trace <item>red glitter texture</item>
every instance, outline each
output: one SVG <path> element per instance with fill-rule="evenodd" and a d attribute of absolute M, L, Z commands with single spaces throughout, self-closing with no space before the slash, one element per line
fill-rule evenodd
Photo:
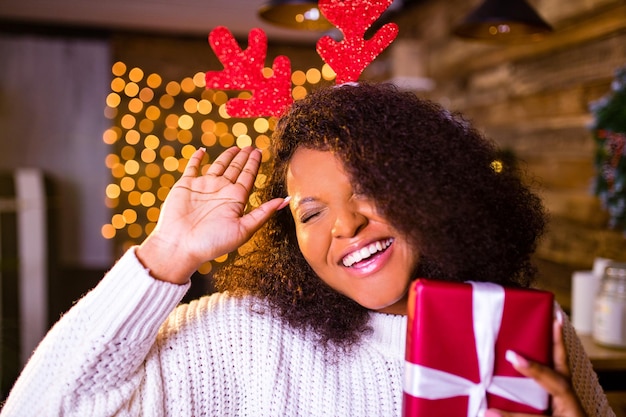
<path fill-rule="evenodd" d="M 262 72 L 267 54 L 267 38 L 263 30 L 255 28 L 250 31 L 248 38 L 248 46 L 244 51 L 240 48 L 230 31 L 224 27 L 217 27 L 209 33 L 209 43 L 224 67 L 222 71 L 206 71 L 206 88 L 212 88 L 228 90 L 250 90 L 253 96 L 248 99 L 230 98 L 226 104 L 226 111 L 230 116 L 243 118 L 265 116 L 280 116 L 293 101 L 291 94 L 291 65 L 289 59 L 284 56 L 277 56 L 272 64 L 273 75 L 267 79 Z"/>
<path fill-rule="evenodd" d="M 340 84 L 357 81 L 364 69 L 387 47 L 391 44 L 398 34 L 398 26 L 394 23 L 389 23 L 382 26 L 371 39 L 365 41 L 364 36 L 366 31 L 391 4 L 392 0 L 379 1 L 375 0 L 319 0 L 318 5 L 320 10 L 329 21 L 342 31 L 344 39 L 338 42 L 333 40 L 330 36 L 325 36 L 318 40 L 316 50 L 322 58 L 337 74 L 336 83 Z"/>

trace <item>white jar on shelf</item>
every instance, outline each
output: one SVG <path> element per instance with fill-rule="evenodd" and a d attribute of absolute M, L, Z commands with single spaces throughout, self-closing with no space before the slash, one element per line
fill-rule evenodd
<path fill-rule="evenodd" d="M 613 262 L 606 266 L 601 285 L 595 301 L 593 332 L 593 339 L 599 344 L 611 347 L 622 348 L 626 348 L 626 263 L 621 263 Z"/>

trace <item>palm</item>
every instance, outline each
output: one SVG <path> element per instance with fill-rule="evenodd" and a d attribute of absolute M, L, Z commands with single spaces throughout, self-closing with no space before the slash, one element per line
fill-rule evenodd
<path fill-rule="evenodd" d="M 260 162 L 260 154 L 252 149 L 245 149 L 240 151 L 236 148 L 231 148 L 218 157 L 209 169 L 207 174 L 198 176 L 201 153 L 194 154 L 181 178 L 172 189 L 165 203 L 155 232 L 181 247 L 187 254 L 199 262 L 212 259 L 235 249 L 246 241 L 263 223 L 271 213 L 272 206 L 278 206 L 275 201 L 268 207 L 261 207 L 244 216 L 244 211 Z"/>
<path fill-rule="evenodd" d="M 218 251 L 226 245 L 225 236 L 232 236 L 234 240 L 239 240 L 244 238 L 246 231 L 240 223 L 244 205 L 240 202 L 245 196 L 242 188 L 220 178 L 208 177 L 198 177 L 196 178 L 184 178 L 172 190 L 171 202 L 164 208 L 163 217 L 163 224 L 170 223 L 170 227 L 184 234 L 184 241 L 190 244 L 198 245 L 201 251 L 202 246 L 211 247 Z"/>

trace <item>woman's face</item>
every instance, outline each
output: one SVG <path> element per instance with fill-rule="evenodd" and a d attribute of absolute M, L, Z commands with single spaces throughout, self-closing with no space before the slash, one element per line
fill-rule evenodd
<path fill-rule="evenodd" d="M 298 244 L 303 255 L 317 275 L 331 287 L 369 309 L 387 313 L 406 314 L 407 289 L 418 261 L 418 251 L 377 212 L 373 200 L 355 193 L 342 164 L 332 153 L 301 148 L 293 154 L 287 174 L 287 190 L 291 197 L 290 208 L 295 221 Z"/>

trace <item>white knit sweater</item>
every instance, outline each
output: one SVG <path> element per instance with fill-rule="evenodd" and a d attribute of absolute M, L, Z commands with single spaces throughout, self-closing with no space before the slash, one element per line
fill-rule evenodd
<path fill-rule="evenodd" d="M 402 384 L 406 318 L 401 316 L 372 314 L 372 324 L 375 330 L 352 356 L 333 361 L 309 338 L 303 338 L 271 315 L 261 303 L 252 298 L 235 298 L 222 294 L 215 294 L 174 309 L 188 288 L 153 280 L 130 251 L 124 255 L 102 281 L 56 324 L 38 348 L 14 387 L 1 416 L 53 416 L 195 416 L 399 416 L 401 411 Z"/>
<path fill-rule="evenodd" d="M 297 416 L 399 416 L 401 412 L 406 317 L 371 313 L 372 334 L 365 336 L 361 345 L 349 356 L 331 359 L 309 338 L 302 336 L 271 315 L 262 302 L 252 298 L 234 298 L 224 294 L 216 294 L 176 307 L 188 288 L 154 280 L 138 261 L 132 249 L 122 257 L 96 288 L 75 305 L 52 329 L 37 349 L 13 389 L 0 417 L 99 416 Z M 602 403 L 594 405 L 606 411 L 605 400 L 594 398 Z"/>

